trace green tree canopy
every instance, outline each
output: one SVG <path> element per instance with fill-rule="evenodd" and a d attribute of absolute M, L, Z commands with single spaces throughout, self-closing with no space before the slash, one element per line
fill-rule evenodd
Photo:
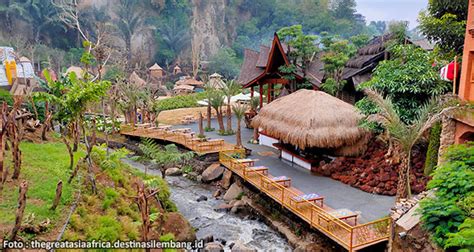
<path fill-rule="evenodd" d="M 391 60 L 382 61 L 376 68 L 370 81 L 363 83 L 357 87 L 361 90 L 365 88 L 373 89 L 392 99 L 396 110 L 403 122 L 408 123 L 412 121 L 416 116 L 420 107 L 427 102 L 430 98 L 444 93 L 449 89 L 450 85 L 440 79 L 438 72 L 432 65 L 434 58 L 434 54 L 412 45 L 395 45 L 390 50 L 391 56 Z M 357 107 L 367 114 L 371 114 L 377 111 L 373 105 L 365 98 L 356 103 Z"/>
<path fill-rule="evenodd" d="M 445 0 L 430 0 L 427 11 L 422 11 L 419 16 L 420 26 L 420 30 L 427 38 L 436 43 L 445 53 L 449 53 L 453 52 L 458 53 L 462 53 L 462 46 L 464 42 L 464 37 L 466 24 L 468 5 L 468 0 L 459 0 L 455 1 Z"/>

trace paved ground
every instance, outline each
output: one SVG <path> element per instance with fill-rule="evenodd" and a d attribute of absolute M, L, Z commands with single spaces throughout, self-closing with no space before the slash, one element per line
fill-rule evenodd
<path fill-rule="evenodd" d="M 285 175 L 292 179 L 292 186 L 305 193 L 317 193 L 325 197 L 325 203 L 333 209 L 345 208 L 361 212 L 360 222 L 366 222 L 387 216 L 390 209 L 395 203 L 395 197 L 386 196 L 367 193 L 328 177 L 318 176 L 303 168 L 278 158 L 278 150 L 265 146 L 247 143 L 252 137 L 254 131 L 244 127 L 245 124 L 242 121 L 242 139 L 246 147 L 252 149 L 252 154 L 251 158 L 258 159 L 255 165 L 263 165 L 268 167 L 271 174 L 275 176 Z M 236 139 L 235 135 L 229 136 L 220 136 L 215 132 L 206 132 L 207 136 L 213 138 L 221 138 L 230 143 L 235 143 Z M 177 126 L 175 127 L 187 127 L 198 133 L 198 126 L 195 122 L 194 124 Z M 212 127 L 218 128 L 217 120 L 212 120 Z M 236 130 L 236 119 L 233 117 L 233 129 Z M 270 152 L 274 153 L 269 156 L 266 154 Z M 259 155 L 259 153 L 264 153 L 264 155 Z"/>

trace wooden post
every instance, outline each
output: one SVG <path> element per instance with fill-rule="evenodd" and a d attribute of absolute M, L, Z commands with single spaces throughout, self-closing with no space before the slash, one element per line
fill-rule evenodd
<path fill-rule="evenodd" d="M 454 58 L 454 68 L 453 83 L 453 94 L 456 95 L 456 91 L 457 77 L 457 54 Z"/>
<path fill-rule="evenodd" d="M 250 88 L 251 92 L 250 93 L 252 99 L 254 96 L 254 87 L 252 86 Z"/>
<path fill-rule="evenodd" d="M 53 204 L 51 208 L 51 210 L 53 210 L 54 211 L 57 207 L 61 198 L 62 192 L 62 184 L 63 184 L 61 180 L 60 180 L 57 185 L 55 198 L 54 199 Z"/>
<path fill-rule="evenodd" d="M 263 88 L 262 84 L 259 84 L 259 88 L 260 96 L 259 95 L 260 103 L 260 110 L 263 106 Z"/>
<path fill-rule="evenodd" d="M 17 208 L 15 221 L 15 225 L 9 238 L 9 240 L 15 240 L 17 234 L 20 229 L 24 212 L 26 205 L 26 196 L 28 188 L 28 184 L 27 181 L 23 180 L 20 185 L 19 188 L 18 208 Z"/>

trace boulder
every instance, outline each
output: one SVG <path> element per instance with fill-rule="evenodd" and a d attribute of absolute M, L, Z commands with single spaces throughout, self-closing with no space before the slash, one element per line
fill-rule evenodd
<path fill-rule="evenodd" d="M 221 186 L 225 189 L 228 189 L 230 186 L 231 185 L 232 171 L 225 169 L 221 182 Z"/>
<path fill-rule="evenodd" d="M 257 251 L 257 250 L 250 247 L 244 244 L 242 241 L 238 240 L 233 245 L 231 249 L 232 252 L 252 252 Z"/>
<path fill-rule="evenodd" d="M 217 190 L 213 193 L 213 197 L 216 198 L 220 196 L 222 192 L 221 191 L 219 188 L 218 190 Z"/>
<path fill-rule="evenodd" d="M 202 179 L 201 177 L 202 182 L 208 183 L 218 179 L 221 177 L 224 172 L 225 169 L 218 163 L 213 163 L 215 164 L 211 164 L 202 174 Z"/>
<path fill-rule="evenodd" d="M 246 204 L 243 200 L 240 200 L 236 201 L 236 202 L 232 204 L 231 213 L 236 213 L 238 212 L 246 206 Z"/>
<path fill-rule="evenodd" d="M 203 201 L 207 201 L 208 199 L 206 196 L 202 195 L 199 197 L 198 198 L 196 201 L 199 202 Z"/>
<path fill-rule="evenodd" d="M 190 224 L 180 213 L 175 212 L 166 213 L 164 220 L 165 220 L 161 228 L 161 232 L 158 232 L 163 234 L 172 233 L 174 236 L 176 241 L 187 241 L 196 240 L 196 236 L 193 228 Z"/>
<path fill-rule="evenodd" d="M 213 209 L 217 212 L 226 212 L 231 210 L 233 206 L 232 204 L 222 203 L 224 204 L 221 204 L 215 208 Z"/>
<path fill-rule="evenodd" d="M 225 194 L 224 193 L 223 199 L 226 201 L 230 201 L 238 197 L 243 191 L 241 187 L 236 183 L 233 183 L 229 188 Z"/>
<path fill-rule="evenodd" d="M 180 168 L 175 167 L 173 168 L 169 168 L 165 171 L 165 175 L 168 176 L 178 176 L 182 174 L 182 172 Z"/>
<path fill-rule="evenodd" d="M 223 247 L 220 243 L 216 242 L 209 242 L 211 243 L 207 243 L 204 248 L 204 251 L 209 252 L 218 252 L 223 251 Z"/>

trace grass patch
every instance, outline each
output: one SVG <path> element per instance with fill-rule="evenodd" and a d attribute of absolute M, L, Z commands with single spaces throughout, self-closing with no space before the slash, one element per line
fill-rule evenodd
<path fill-rule="evenodd" d="M 57 225 L 58 220 L 67 212 L 68 206 L 73 200 L 74 191 L 78 186 L 74 181 L 71 185 L 67 183 L 70 174 L 69 165 L 69 158 L 67 150 L 64 144 L 59 142 L 54 142 L 41 144 L 25 142 L 22 142 L 20 146 L 22 153 L 22 166 L 19 181 L 7 182 L 1 193 L 0 202 L 0 226 L 9 226 L 14 224 L 18 197 L 18 185 L 20 181 L 27 180 L 29 185 L 27 195 L 27 202 L 24 216 L 35 215 L 35 222 L 40 222 L 49 218 L 53 226 Z M 63 180 L 63 190 L 60 203 L 55 211 L 49 209 L 55 196 L 56 187 L 59 180 Z M 11 159 L 11 152 L 6 151 L 5 166 L 12 170 Z M 84 155 L 83 151 L 75 153 L 75 161 Z M 0 233 L 0 236 L 4 236 L 4 233 Z"/>

